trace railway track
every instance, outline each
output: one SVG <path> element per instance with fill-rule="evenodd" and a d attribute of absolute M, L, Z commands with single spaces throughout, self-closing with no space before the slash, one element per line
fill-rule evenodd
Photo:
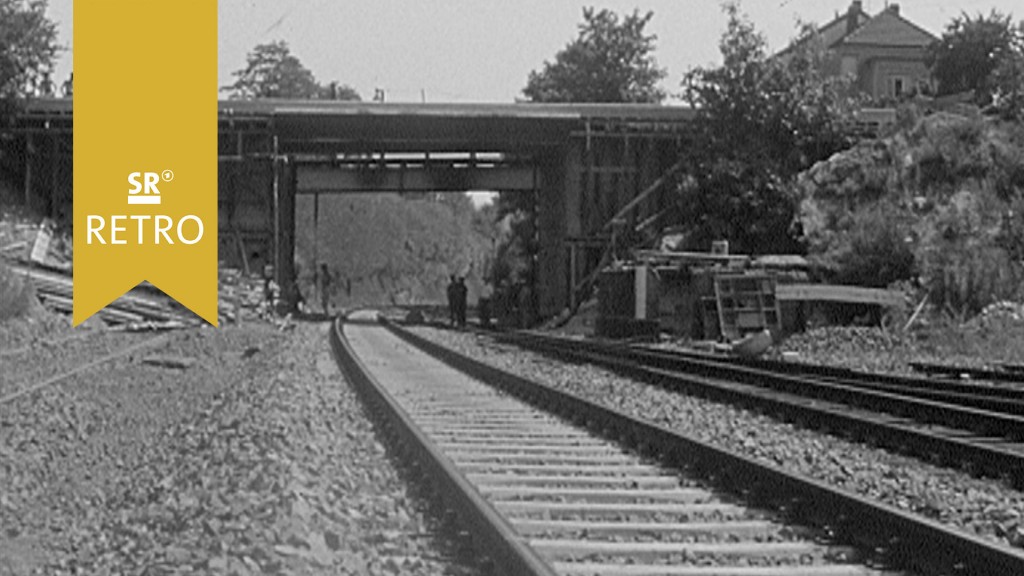
<path fill-rule="evenodd" d="M 910 362 L 911 368 L 919 372 L 954 378 L 966 378 L 991 381 L 1010 382 L 1018 384 L 1024 384 L 1024 374 L 1020 365 L 1008 364 L 1002 364 L 1000 370 L 994 370 L 953 365 L 918 362 Z"/>
<path fill-rule="evenodd" d="M 948 466 L 969 466 L 973 471 L 996 478 L 1006 478 L 1018 487 L 1024 486 L 1024 415 L 1014 413 L 1020 402 L 1010 391 L 1008 397 L 987 397 L 988 409 L 957 404 L 957 392 L 949 392 L 937 399 L 913 394 L 913 390 L 893 388 L 894 384 L 841 381 L 806 374 L 794 375 L 731 362 L 591 341 L 569 339 L 527 332 L 497 334 L 497 339 L 567 361 L 591 362 L 675 391 L 698 394 L 717 400 L 742 404 L 810 426 L 878 444 Z"/>
<path fill-rule="evenodd" d="M 891 574 L 909 569 L 931 574 L 1024 574 L 1024 555 L 929 521 L 719 449 L 679 434 L 465 358 L 392 326 L 352 322 L 333 326 L 330 339 L 343 373 L 360 391 L 385 428 L 430 481 L 492 561 L 492 567 L 511 574 L 712 575 Z M 576 426 L 551 414 L 576 421 Z"/>
<path fill-rule="evenodd" d="M 841 367 L 754 358 L 730 357 L 689 350 L 667 350 L 635 345 L 633 348 L 670 359 L 675 358 L 682 360 L 690 359 L 740 365 L 783 374 L 824 378 L 832 382 L 876 390 L 888 391 L 913 396 L 1015 414 L 1024 414 L 1024 386 L 1013 384 L 1024 384 L 1024 374 L 1013 374 L 1011 369 L 998 373 L 1005 378 L 985 381 L 942 378 L 926 378 L 889 374 L 864 372 Z M 960 373 L 961 368 L 949 367 L 942 374 Z M 990 370 L 983 373 L 996 373 Z M 973 370 L 975 374 L 983 371 Z"/>

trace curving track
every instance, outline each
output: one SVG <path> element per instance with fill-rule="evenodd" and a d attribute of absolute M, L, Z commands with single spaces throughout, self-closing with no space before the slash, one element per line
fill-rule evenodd
<path fill-rule="evenodd" d="M 336 325 L 330 338 L 341 366 L 409 456 L 415 460 L 494 562 L 494 567 L 515 574 L 675 574 L 686 575 L 879 574 L 897 567 L 917 567 L 932 573 L 952 572 L 984 574 L 1020 574 L 1024 568 L 1024 556 L 942 527 L 707 446 L 673 433 L 454 355 L 403 331 L 400 340 L 377 323 L 349 323 Z M 668 466 L 636 455 L 550 414 L 558 410 L 629 444 L 644 447 Z M 473 374 L 479 381 L 455 371 L 411 346 L 410 342 Z M 700 479 L 710 468 L 730 492 L 714 488 Z M 827 526 L 818 530 L 802 527 L 801 518 Z M 524 396 L 539 409 L 511 396 Z"/>

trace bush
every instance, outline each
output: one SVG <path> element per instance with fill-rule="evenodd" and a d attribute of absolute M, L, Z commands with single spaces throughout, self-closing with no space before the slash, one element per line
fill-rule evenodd
<path fill-rule="evenodd" d="M 1024 262 L 1024 192 L 1019 192 L 1009 201 L 1009 207 L 1003 215 L 1001 225 L 996 240 L 997 245 L 1006 250 L 1011 260 L 1020 263 Z"/>
<path fill-rule="evenodd" d="M 833 256 L 836 283 L 882 288 L 899 281 L 913 279 L 916 275 L 915 257 L 904 226 L 893 216 L 897 213 L 887 204 L 881 203 L 857 212 L 853 216 L 847 242 Z"/>
<path fill-rule="evenodd" d="M 934 305 L 966 316 L 978 313 L 989 304 L 1003 300 L 1024 300 L 1024 269 L 1019 262 L 1010 261 L 1005 251 L 997 247 L 979 246 L 972 249 L 952 250 L 938 253 L 935 261 L 927 262 L 926 279 L 930 300 Z"/>
<path fill-rule="evenodd" d="M 995 301 L 1017 299 L 1023 292 L 1024 268 L 1007 247 L 1012 247 L 1018 231 L 1006 228 L 1006 215 L 1013 211 L 990 189 L 963 190 L 952 196 L 947 204 L 938 207 L 922 219 L 922 237 L 917 256 L 923 279 L 927 287 L 933 304 L 963 314 L 974 314 Z"/>

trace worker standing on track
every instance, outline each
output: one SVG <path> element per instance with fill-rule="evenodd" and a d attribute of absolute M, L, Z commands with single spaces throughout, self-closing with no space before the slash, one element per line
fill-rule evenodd
<path fill-rule="evenodd" d="M 468 290 L 463 277 L 459 277 L 456 282 L 455 287 L 455 304 L 456 320 L 459 327 L 466 327 L 467 297 Z"/>
<path fill-rule="evenodd" d="M 521 283 L 517 294 L 517 298 L 519 314 L 519 328 L 531 328 L 535 322 L 534 305 L 534 296 L 530 286 L 530 282 L 528 280 Z"/>
<path fill-rule="evenodd" d="M 449 312 L 449 317 L 450 325 L 454 327 L 457 325 L 457 306 L 456 302 L 457 296 L 457 289 L 456 276 L 451 274 L 446 290 L 446 294 Z"/>
<path fill-rule="evenodd" d="M 332 284 L 332 278 L 326 263 L 321 263 L 318 278 L 319 290 L 323 313 L 326 315 L 330 315 L 330 292 Z"/>

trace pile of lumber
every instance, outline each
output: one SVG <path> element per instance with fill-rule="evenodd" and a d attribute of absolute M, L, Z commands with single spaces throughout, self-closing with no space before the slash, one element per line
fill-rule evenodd
<path fill-rule="evenodd" d="M 146 285 L 140 285 L 119 298 L 98 313 L 101 319 L 110 324 L 154 324 L 169 327 L 191 325 L 197 322 L 196 317 L 188 311 L 180 307 L 154 287 Z M 19 262 L 9 262 L 9 267 L 16 273 L 29 279 L 33 284 L 40 299 L 44 305 L 53 310 L 64 313 L 71 313 L 73 308 L 73 279 L 69 272 L 45 264 Z"/>

